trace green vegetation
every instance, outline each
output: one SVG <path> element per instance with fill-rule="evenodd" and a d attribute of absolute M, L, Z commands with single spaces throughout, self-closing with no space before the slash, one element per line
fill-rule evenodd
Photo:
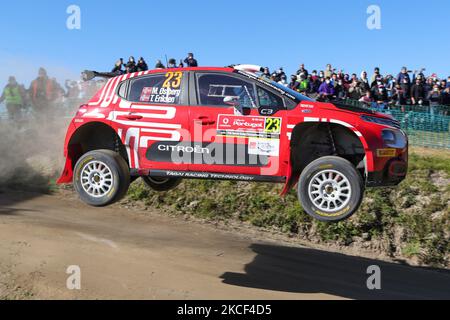
<path fill-rule="evenodd" d="M 241 182 L 220 182 L 197 180 L 186 180 L 175 190 L 164 193 L 159 193 L 149 190 L 142 182 L 137 182 L 132 185 L 129 194 L 130 199 L 143 201 L 147 206 L 159 208 L 171 214 L 191 215 L 213 221 L 226 221 L 231 219 L 267 229 L 280 231 L 294 237 L 317 243 L 359 247 L 386 254 L 393 258 L 401 259 L 435 267 L 448 267 L 450 260 L 450 158 L 437 156 L 420 156 L 413 153 L 410 157 L 410 171 L 408 177 L 399 187 L 370 189 L 366 193 L 365 199 L 358 213 L 349 220 L 334 224 L 317 222 L 305 214 L 299 204 L 294 189 L 285 197 L 279 196 L 282 186 L 275 184 L 256 184 Z"/>

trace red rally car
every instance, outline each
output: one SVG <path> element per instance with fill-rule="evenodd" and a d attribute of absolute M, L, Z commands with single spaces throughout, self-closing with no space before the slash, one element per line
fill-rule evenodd
<path fill-rule="evenodd" d="M 225 68 L 185 68 L 158 70 L 128 74 L 110 78 L 102 89 L 86 104 L 81 106 L 69 127 L 65 143 L 66 165 L 58 183 L 73 183 L 82 201 L 94 206 L 105 206 L 121 199 L 126 193 L 131 182 L 141 176 L 149 187 L 158 191 L 167 191 L 175 187 L 184 179 L 206 179 L 285 183 L 284 195 L 297 184 L 299 200 L 305 211 L 314 218 L 324 221 L 339 221 L 352 215 L 359 208 L 366 187 L 398 185 L 407 174 L 408 140 L 397 121 L 390 116 L 337 102 L 327 103 L 315 101 L 279 84 L 260 77 L 261 66 L 239 65 Z"/>

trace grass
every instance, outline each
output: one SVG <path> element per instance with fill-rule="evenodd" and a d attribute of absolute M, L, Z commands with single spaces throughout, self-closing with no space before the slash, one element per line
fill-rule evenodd
<path fill-rule="evenodd" d="M 380 188 L 367 190 L 360 210 L 351 218 L 345 221 L 332 224 L 315 221 L 305 214 L 298 201 L 294 189 L 285 197 L 278 196 L 283 186 L 276 184 L 253 183 L 227 181 L 221 182 L 198 180 L 186 180 L 176 189 L 169 192 L 159 193 L 150 190 L 139 181 L 131 186 L 128 198 L 141 201 L 148 205 L 173 214 L 190 215 L 212 221 L 227 221 L 231 219 L 263 228 L 275 230 L 303 239 L 319 243 L 370 247 L 394 258 L 399 258 L 434 267 L 448 267 L 450 247 L 450 212 L 449 208 L 450 194 L 450 157 L 441 151 L 434 154 L 427 153 L 421 157 L 415 148 L 410 157 L 410 170 L 406 180 L 395 188 Z"/>

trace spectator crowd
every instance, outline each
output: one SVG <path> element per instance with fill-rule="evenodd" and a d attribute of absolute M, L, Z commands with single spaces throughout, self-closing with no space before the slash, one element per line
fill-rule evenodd
<path fill-rule="evenodd" d="M 362 71 L 359 75 L 355 73 L 351 74 L 338 71 L 329 63 L 324 70 L 316 70 L 308 71 L 303 63 L 298 70 L 288 78 L 282 67 L 271 73 L 268 67 L 264 68 L 262 76 L 319 101 L 344 100 L 350 99 L 380 109 L 395 107 L 402 108 L 406 105 L 428 106 L 433 114 L 436 106 L 450 106 L 450 77 L 441 79 L 435 74 L 425 75 L 425 69 L 417 70 L 413 72 L 404 66 L 397 75 L 388 74 L 384 75 L 377 66 L 370 78 L 366 71 Z M 0 102 L 5 104 L 10 119 L 21 119 L 24 114 L 31 112 L 37 117 L 47 121 L 58 112 L 70 111 L 90 99 L 98 89 L 104 85 L 105 80 L 76 81 L 66 80 L 64 87 L 59 84 L 55 78 L 49 77 L 46 70 L 41 68 L 36 78 L 27 89 L 16 81 L 15 77 L 11 76 L 0 97 Z M 122 58 L 117 61 L 109 75 L 116 75 L 149 70 L 148 64 L 142 56 L 136 61 L 132 55 L 125 64 Z M 198 67 L 198 62 L 190 52 L 184 60 L 168 59 L 165 66 L 161 60 L 157 60 L 154 69 L 189 67 Z M 444 108 L 444 115 L 448 113 L 448 108 Z"/>
<path fill-rule="evenodd" d="M 324 70 L 313 70 L 309 72 L 302 63 L 296 73 L 291 75 L 289 83 L 282 68 L 272 73 L 265 67 L 264 76 L 303 94 L 319 100 L 342 100 L 347 99 L 356 100 L 376 108 L 385 109 L 390 107 L 410 105 L 428 106 L 432 107 L 440 105 L 445 106 L 450 106 L 450 77 L 441 79 L 434 73 L 428 76 L 424 74 L 425 69 L 413 72 L 404 66 L 396 76 L 391 74 L 383 75 L 379 67 L 375 68 L 373 74 L 369 77 L 367 71 L 362 71 L 359 75 L 355 73 L 351 74 L 345 73 L 341 70 L 337 71 L 329 63 Z"/>

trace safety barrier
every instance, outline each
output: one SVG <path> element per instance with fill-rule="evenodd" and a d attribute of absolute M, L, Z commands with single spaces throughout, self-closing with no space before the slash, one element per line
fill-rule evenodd
<path fill-rule="evenodd" d="M 407 105 L 397 106 L 389 105 L 379 106 L 375 104 L 367 104 L 357 101 L 348 99 L 344 102 L 350 105 L 368 108 L 372 110 L 391 115 L 399 121 L 403 130 L 408 134 L 411 145 L 426 147 L 450 149 L 450 106 L 429 106 Z"/>

